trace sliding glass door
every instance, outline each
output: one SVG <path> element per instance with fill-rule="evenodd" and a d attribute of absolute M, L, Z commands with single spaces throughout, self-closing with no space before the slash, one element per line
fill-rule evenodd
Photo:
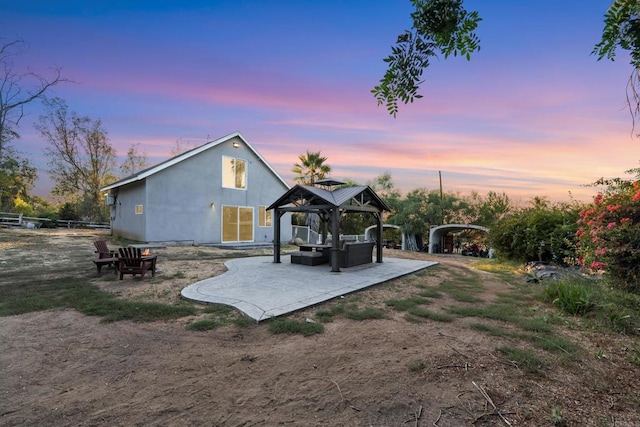
<path fill-rule="evenodd" d="M 223 206 L 222 211 L 222 242 L 251 242 L 255 239 L 253 235 L 254 209 L 251 207 L 231 206 Z"/>

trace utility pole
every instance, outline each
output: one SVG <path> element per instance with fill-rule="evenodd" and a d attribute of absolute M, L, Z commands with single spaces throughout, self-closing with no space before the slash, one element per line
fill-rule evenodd
<path fill-rule="evenodd" d="M 440 211 L 440 225 L 443 225 L 444 219 L 444 214 L 442 205 L 443 197 L 443 191 L 442 180 L 441 171 L 439 171 L 439 175 L 440 193 L 441 200 Z"/>

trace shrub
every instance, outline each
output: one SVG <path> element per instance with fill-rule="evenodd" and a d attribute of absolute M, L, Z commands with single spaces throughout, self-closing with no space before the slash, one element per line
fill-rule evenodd
<path fill-rule="evenodd" d="M 579 227 L 575 234 L 578 239 L 578 251 L 582 265 L 595 271 L 602 271 L 608 274 L 612 280 L 612 284 L 622 289 L 636 292 L 640 291 L 640 180 L 623 180 L 619 178 L 608 180 L 600 180 L 594 184 L 606 185 L 606 189 L 595 196 L 593 204 L 580 212 Z"/>
<path fill-rule="evenodd" d="M 34 208 L 27 202 L 19 196 L 17 196 L 14 200 L 14 205 L 13 212 L 17 213 L 21 213 L 26 216 L 34 216 L 35 214 Z"/>
<path fill-rule="evenodd" d="M 492 227 L 490 233 L 491 244 L 503 257 L 523 262 L 536 261 L 552 262 L 560 264 L 570 264 L 575 258 L 575 231 L 576 233 L 579 206 L 562 204 L 550 207 L 543 203 L 530 208 L 523 209 L 510 215 Z"/>
<path fill-rule="evenodd" d="M 60 208 L 58 214 L 58 218 L 66 220 L 79 220 L 79 216 L 75 205 L 69 202 L 65 202 Z"/>

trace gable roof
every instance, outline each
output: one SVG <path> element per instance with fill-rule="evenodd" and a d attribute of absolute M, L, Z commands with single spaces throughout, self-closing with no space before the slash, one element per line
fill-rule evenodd
<path fill-rule="evenodd" d="M 300 185 L 298 184 L 289 190 L 282 196 L 268 207 L 267 210 L 278 208 L 293 204 L 296 207 L 290 208 L 285 208 L 282 210 L 301 211 L 310 211 L 337 208 L 342 208 L 348 211 L 374 211 L 390 211 L 388 205 L 368 186 L 363 186 L 343 187 L 333 190 L 329 190 L 312 186 Z"/>
<path fill-rule="evenodd" d="M 205 151 L 232 139 L 237 137 L 252 151 L 273 174 L 281 181 L 286 188 L 291 188 L 286 182 L 256 150 L 238 131 L 220 138 L 206 143 L 200 146 L 180 154 L 156 165 L 140 171 L 113 183 L 100 189 L 100 191 L 106 191 L 126 185 L 134 182 L 141 181 L 154 174 Z"/>

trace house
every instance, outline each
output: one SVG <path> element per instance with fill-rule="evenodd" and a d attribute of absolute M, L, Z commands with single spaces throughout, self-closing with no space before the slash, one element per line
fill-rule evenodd
<path fill-rule="evenodd" d="M 147 242 L 164 242 L 210 244 L 274 243 L 274 228 L 272 212 L 266 208 L 290 188 L 287 184 L 240 133 L 236 132 L 198 147 L 104 187 L 105 199 L 110 208 L 110 217 L 112 233 L 129 239 Z M 291 214 L 280 219 L 281 237 L 285 242 L 291 240 Z"/>

